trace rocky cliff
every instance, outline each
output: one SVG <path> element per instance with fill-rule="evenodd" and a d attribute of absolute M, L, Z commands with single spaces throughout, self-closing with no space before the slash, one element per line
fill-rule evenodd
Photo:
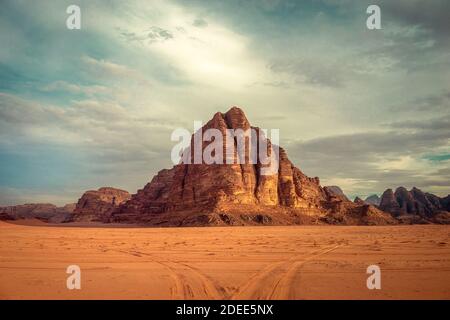
<path fill-rule="evenodd" d="M 430 193 L 426 193 L 415 187 L 408 191 L 405 187 L 398 187 L 394 193 L 392 189 L 387 189 L 382 195 L 379 207 L 382 210 L 390 213 L 397 218 L 402 219 L 414 218 L 418 222 L 444 222 L 449 215 L 448 210 L 449 212 L 448 202 L 449 196 L 442 198 Z M 437 218 L 440 221 L 436 221 Z"/>
<path fill-rule="evenodd" d="M 371 206 L 356 204 L 350 201 L 344 196 L 336 193 L 334 189 L 322 188 L 317 177 L 311 178 L 307 176 L 290 161 L 285 150 L 279 147 L 279 168 L 273 175 L 262 175 L 263 163 L 235 163 L 238 156 L 236 148 L 233 153 L 224 153 L 233 160 L 234 164 L 191 164 L 181 163 L 170 169 L 161 170 L 146 186 L 112 212 L 110 222 L 143 223 L 153 225 L 178 226 L 185 225 L 233 225 L 266 224 L 332 223 L 347 224 L 378 224 L 395 223 L 394 219 L 387 214 Z M 224 142 L 226 129 L 253 129 L 259 133 L 260 128 L 251 126 L 243 111 L 236 106 L 225 113 L 216 113 L 212 119 L 203 126 L 202 131 L 212 128 L 222 133 Z M 271 141 L 264 136 L 258 136 L 258 139 L 264 139 L 270 147 Z M 203 142 L 202 150 L 208 147 L 210 143 Z M 245 155 L 246 161 L 250 156 L 247 147 Z M 191 140 L 191 156 L 194 152 L 192 144 L 194 135 Z"/>
<path fill-rule="evenodd" d="M 342 199 L 346 201 L 349 201 L 348 197 L 344 194 L 343 190 L 338 186 L 326 186 L 325 185 L 324 190 L 328 192 L 328 193 L 341 198 Z"/>
<path fill-rule="evenodd" d="M 62 207 L 57 207 L 56 205 L 45 203 L 36 203 L 32 204 L 17 205 L 13 206 L 0 207 L 0 220 L 7 220 L 30 219 L 38 219 L 42 221 L 53 223 L 67 222 L 71 219 L 75 205 L 76 204 L 68 204 Z"/>
<path fill-rule="evenodd" d="M 121 204 L 130 199 L 131 195 L 126 191 L 109 187 L 103 187 L 96 190 L 92 190 L 86 191 L 78 201 L 74 210 L 73 221 L 83 222 L 98 221 L 108 221 L 110 212 Z"/>

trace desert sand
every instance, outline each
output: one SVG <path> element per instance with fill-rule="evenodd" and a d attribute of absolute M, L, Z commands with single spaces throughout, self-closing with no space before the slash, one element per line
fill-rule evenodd
<path fill-rule="evenodd" d="M 450 299 L 450 227 L 434 225 L 392 226 L 318 226 L 167 228 L 128 228 L 113 226 L 105 227 L 53 226 L 44 224 L 24 225 L 0 222 L 0 299 Z M 381 267 L 381 290 L 368 290 L 366 286 L 366 267 L 373 264 Z M 66 289 L 66 267 L 75 264 L 81 267 L 81 290 Z"/>

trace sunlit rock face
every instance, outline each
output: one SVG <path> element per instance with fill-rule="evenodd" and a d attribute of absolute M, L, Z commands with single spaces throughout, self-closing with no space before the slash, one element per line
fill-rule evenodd
<path fill-rule="evenodd" d="M 226 149 L 226 135 L 227 129 L 255 130 L 257 141 L 256 146 L 260 147 L 260 142 L 266 142 L 268 154 L 271 155 L 271 140 L 264 136 L 260 128 L 251 126 L 244 112 L 235 106 L 225 113 L 217 113 L 202 128 L 202 132 L 212 128 L 218 130 L 223 136 L 224 164 L 181 163 L 170 169 L 161 170 L 146 186 L 113 211 L 110 222 L 142 223 L 173 226 L 182 225 L 224 225 L 322 223 L 331 221 L 335 223 L 350 223 L 342 217 L 333 221 L 328 218 L 336 214 L 343 215 L 348 211 L 352 214 L 351 223 L 362 223 L 363 219 L 370 220 L 370 211 L 375 208 L 353 203 L 344 196 L 339 196 L 321 187 L 319 179 L 306 176 L 301 170 L 293 165 L 284 149 L 279 146 L 278 157 L 278 169 L 271 175 L 262 174 L 265 165 L 258 159 L 255 163 L 249 162 L 251 146 L 249 139 L 245 141 L 244 163 L 237 163 L 238 153 L 238 140 L 232 141 L 236 147 L 232 152 Z M 391 216 L 378 210 L 377 215 L 377 223 L 393 223 Z M 193 146 L 195 134 L 192 134 L 189 158 L 193 160 L 195 151 Z M 208 147 L 212 141 L 202 142 L 202 150 Z M 232 159 L 233 164 L 226 164 L 226 159 Z"/>
<path fill-rule="evenodd" d="M 108 221 L 110 213 L 121 204 L 130 199 L 131 195 L 126 191 L 109 187 L 103 187 L 97 190 L 92 190 L 86 191 L 78 201 L 74 210 L 73 217 L 73 221 L 84 222 L 89 222 L 96 221 L 101 222 Z"/>

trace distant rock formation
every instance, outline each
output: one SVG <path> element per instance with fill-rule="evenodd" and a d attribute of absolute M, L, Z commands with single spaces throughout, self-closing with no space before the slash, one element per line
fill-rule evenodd
<path fill-rule="evenodd" d="M 121 204 L 130 199 L 131 195 L 126 191 L 109 187 L 103 187 L 96 190 L 92 190 L 86 191 L 78 201 L 74 210 L 73 221 L 82 222 L 89 222 L 96 221 L 98 222 L 107 221 L 112 210 L 116 208 Z"/>
<path fill-rule="evenodd" d="M 67 222 L 71 219 L 75 204 L 68 204 L 62 207 L 58 207 L 52 204 L 46 203 L 37 203 L 35 204 L 29 204 L 10 206 L 4 207 L 0 207 L 0 220 L 7 220 L 30 219 L 38 219 L 42 221 L 53 223 Z"/>
<path fill-rule="evenodd" d="M 355 196 L 354 203 L 359 204 L 366 204 L 366 202 L 359 197 L 357 196 L 356 198 Z"/>
<path fill-rule="evenodd" d="M 443 198 L 441 198 L 441 204 L 444 210 L 445 209 L 446 211 L 450 211 L 450 195 L 447 196 Z"/>
<path fill-rule="evenodd" d="M 152 226 L 199 226 L 222 225 L 284 225 L 307 224 L 380 225 L 403 223 L 450 223 L 450 195 L 442 198 L 430 193 L 425 193 L 414 187 L 409 191 L 401 186 L 394 191 L 388 188 L 382 196 L 372 195 L 363 200 L 357 197 L 351 202 L 338 186 L 321 186 L 318 177 L 310 178 L 290 161 L 285 150 L 279 146 L 279 167 L 271 176 L 262 173 L 267 166 L 259 161 L 253 164 L 249 162 L 249 143 L 245 143 L 245 163 L 238 163 L 237 138 L 230 142 L 236 147 L 229 153 L 225 153 L 224 157 L 232 162 L 231 164 L 189 164 L 181 162 L 170 169 L 163 169 L 147 184 L 135 194 L 131 195 L 126 191 L 109 187 L 102 188 L 85 192 L 77 203 L 60 207 L 50 204 L 29 204 L 5 207 L 0 207 L 0 220 L 28 219 L 33 218 L 52 223 L 71 222 L 111 222 L 141 224 Z M 260 128 L 251 126 L 243 111 L 236 106 L 225 113 L 218 112 L 203 126 L 202 130 L 213 129 L 226 140 L 226 132 L 230 129 L 255 130 L 257 139 L 256 144 L 257 150 L 261 152 L 261 142 L 265 142 L 270 149 L 272 142 L 265 136 Z M 192 135 L 188 156 L 193 157 L 194 152 L 192 144 L 195 135 Z M 212 142 L 201 141 L 201 152 L 216 140 Z"/>
<path fill-rule="evenodd" d="M 346 195 L 344 193 L 342 189 L 338 186 L 325 186 L 324 189 L 329 193 L 341 198 L 346 201 L 350 201 Z"/>
<path fill-rule="evenodd" d="M 264 175 L 260 173 L 264 166 L 259 162 L 255 164 L 236 164 L 237 152 L 226 155 L 234 160 L 234 164 L 189 164 L 181 163 L 170 169 L 161 170 L 146 186 L 112 212 L 110 222 L 140 223 L 162 226 L 229 225 L 273 224 L 282 225 L 312 223 L 360 224 L 382 224 L 395 223 L 391 216 L 371 206 L 355 204 L 347 199 L 340 188 L 331 187 L 321 188 L 318 177 L 310 178 L 291 163 L 284 149 L 279 147 L 279 171 L 272 175 Z M 226 129 L 253 129 L 260 133 L 260 128 L 252 127 L 241 109 L 234 107 L 225 113 L 216 113 L 212 119 L 203 126 L 202 131 L 213 127 L 225 136 Z M 270 140 L 262 137 L 267 144 L 271 145 Z M 208 146 L 208 142 L 203 142 L 203 149 Z M 249 157 L 247 148 L 245 158 Z"/>
<path fill-rule="evenodd" d="M 376 206 L 379 206 L 381 199 L 377 194 L 373 194 L 373 195 L 368 196 L 364 201 L 369 204 Z"/>
<path fill-rule="evenodd" d="M 382 195 L 379 208 L 384 211 L 389 212 L 394 216 L 398 218 L 401 216 L 417 216 L 426 220 L 433 219 L 438 215 L 439 215 L 441 219 L 446 216 L 449 210 L 448 203 L 449 196 L 442 198 L 432 194 L 423 192 L 414 186 L 410 191 L 403 187 L 398 187 L 394 193 L 392 189 L 387 189 Z"/>
<path fill-rule="evenodd" d="M 4 208 L 5 207 L 0 207 L 0 221 L 10 220 L 14 220 L 13 217 L 12 217 L 8 214 Z"/>
<path fill-rule="evenodd" d="M 367 204 L 356 204 L 350 201 L 344 201 L 339 204 L 339 209 L 326 215 L 322 220 L 328 224 L 343 225 L 379 225 L 396 224 L 399 222 L 389 214 L 371 205 Z"/>

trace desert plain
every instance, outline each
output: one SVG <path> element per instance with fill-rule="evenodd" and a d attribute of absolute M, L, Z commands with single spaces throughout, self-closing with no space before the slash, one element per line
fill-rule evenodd
<path fill-rule="evenodd" d="M 292 226 L 153 228 L 111 225 L 85 226 L 73 224 L 59 226 L 42 223 L 0 222 L 0 299 L 450 299 L 450 227 L 438 225 L 384 226 Z M 81 290 L 69 290 L 66 286 L 66 267 L 76 264 L 81 268 Z M 366 268 L 374 264 L 381 268 L 381 290 L 368 290 Z"/>

